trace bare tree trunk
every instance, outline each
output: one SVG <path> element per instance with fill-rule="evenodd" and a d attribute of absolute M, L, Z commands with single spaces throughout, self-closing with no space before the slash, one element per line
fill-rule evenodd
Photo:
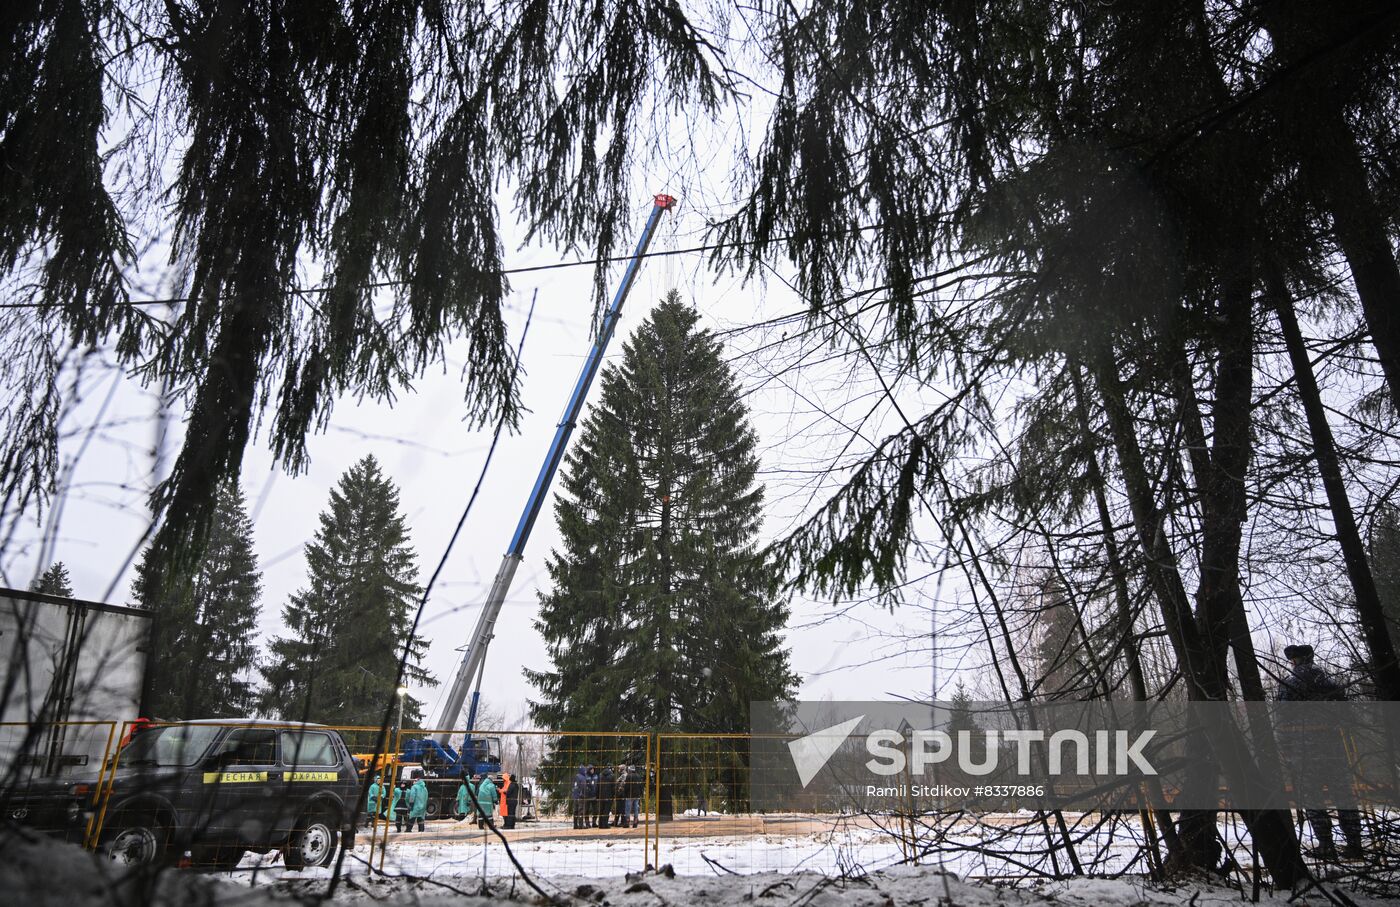
<path fill-rule="evenodd" d="M 1202 519 L 1201 575 L 1197 595 L 1197 622 L 1210 649 L 1223 657 L 1226 647 L 1233 651 L 1242 697 L 1248 701 L 1264 701 L 1266 696 L 1240 587 L 1241 526 L 1249 514 L 1245 478 L 1253 451 L 1251 434 L 1254 342 L 1252 282 L 1245 273 L 1226 283 L 1224 323 L 1214 336 L 1220 353 L 1216 369 L 1211 446 L 1207 449 L 1192 373 L 1184 351 L 1178 368 L 1183 416 Z M 1255 755 L 1262 770 L 1259 779 L 1281 777 L 1281 763 L 1267 716 L 1257 709 L 1246 712 Z M 1251 827 L 1275 842 L 1272 846 L 1297 853 L 1296 836 L 1286 809 L 1255 813 Z M 1284 803 L 1281 787 L 1269 792 Z"/>
<path fill-rule="evenodd" d="M 1094 434 L 1091 429 L 1079 363 L 1070 363 L 1077 416 L 1084 443 L 1089 446 L 1087 458 L 1090 484 L 1093 488 L 1096 506 L 1103 533 L 1105 555 L 1114 591 L 1115 606 L 1121 627 L 1122 645 L 1130 685 L 1136 701 L 1147 702 L 1148 693 L 1134 629 L 1135 624 L 1126 572 L 1119 554 L 1113 523 L 1106 496 L 1106 484 L 1093 447 Z M 1168 810 L 1153 810 L 1152 815 L 1166 845 L 1169 859 L 1183 860 L 1182 844 Z M 1153 826 L 1146 812 L 1142 811 L 1145 832 Z M 1160 783 L 1155 778 L 1151 782 L 1155 793 L 1160 793 Z"/>
<path fill-rule="evenodd" d="M 1209 671 L 1176 559 L 1167 539 L 1164 516 L 1153 498 L 1140 447 L 1127 405 L 1123 384 L 1110 355 L 1105 352 L 1093 367 L 1125 485 L 1125 490 L 1145 559 L 1148 578 L 1157 599 L 1169 640 L 1187 682 L 1191 699 L 1219 700 L 1225 698 L 1223 686 L 1211 684 L 1211 679 L 1220 673 Z"/>
<path fill-rule="evenodd" d="M 1335 531 L 1356 601 L 1356 607 L 1371 658 L 1371 667 L 1379 698 L 1391 701 L 1400 700 L 1400 667 L 1366 554 L 1342 476 L 1333 438 L 1291 297 L 1282 276 L 1276 267 L 1270 266 L 1266 276 L 1297 383 L 1313 443 L 1314 453 L 1333 519 Z"/>
<path fill-rule="evenodd" d="M 1224 657 L 1212 657 L 1193 617 L 1175 557 L 1166 537 L 1164 516 L 1152 497 L 1133 420 L 1128 410 L 1122 381 L 1110 354 L 1104 350 L 1093 364 L 1139 537 L 1163 615 L 1165 625 L 1187 683 L 1190 700 L 1205 702 L 1226 700 Z M 1288 888 L 1309 877 L 1290 821 L 1282 810 L 1240 812 L 1248 830 L 1276 884 Z M 1187 784 L 1213 785 L 1216 775 L 1223 775 L 1231 789 L 1243 792 L 1255 787 L 1261 775 L 1238 728 L 1226 720 L 1213 729 L 1209 752 L 1194 753 L 1197 769 L 1187 780 Z M 1179 829 L 1183 856 L 1192 865 L 1211 869 L 1218 861 L 1220 852 L 1212 810 L 1184 812 Z"/>
<path fill-rule="evenodd" d="M 1215 439 L 1214 450 L 1207 444 L 1189 364 L 1183 355 L 1179 363 L 1178 388 L 1181 399 L 1184 432 L 1202 514 L 1202 574 L 1196 595 L 1198 621 L 1209 626 L 1222 650 L 1226 644 L 1233 651 L 1243 699 L 1260 702 L 1267 699 L 1240 590 L 1239 567 L 1242 533 L 1240 526 L 1247 517 L 1244 477 L 1251 454 L 1249 422 L 1251 412 L 1253 340 L 1247 301 L 1244 309 L 1225 330 L 1236 335 L 1226 340 L 1216 376 Z M 1247 338 L 1237 336 L 1241 328 L 1250 332 Z"/>
<path fill-rule="evenodd" d="M 1336 141 L 1325 160 L 1313 160 L 1308 168 L 1310 176 L 1318 184 L 1332 219 L 1337 241 L 1348 263 L 1368 327 L 1395 404 L 1400 407 L 1400 275 L 1382 215 L 1371 191 L 1360 152 L 1340 111 L 1333 109 L 1315 127 L 1330 132 Z"/>

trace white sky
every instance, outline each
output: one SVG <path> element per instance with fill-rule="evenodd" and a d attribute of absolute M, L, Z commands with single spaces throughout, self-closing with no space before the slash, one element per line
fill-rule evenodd
<path fill-rule="evenodd" d="M 391 405 L 345 399 L 338 401 L 329 430 L 309 441 L 310 467 L 306 474 L 291 478 L 273 465 L 267 446 L 255 441 L 246 453 L 243 474 L 264 585 L 260 625 L 263 642 L 280 631 L 283 603 L 306 581 L 302 548 L 314 533 L 329 490 L 352 463 L 372 452 L 398 486 L 424 583 L 438 561 L 482 466 L 491 431 L 472 431 L 461 421 L 460 346 L 449 350 L 447 367 L 432 370 Z M 432 644 L 425 664 L 443 685 L 415 692 L 435 717 L 442 696 L 532 484 L 590 341 L 592 268 L 581 267 L 513 276 L 509 315 L 512 346 L 518 339 L 533 290 L 540 294 L 524 353 L 523 401 L 530 410 L 516 435 L 503 437 L 480 496 L 426 610 L 420 631 Z M 155 399 L 131 379 L 120 378 L 103 422 L 77 464 L 64 507 L 44 514 L 46 529 L 59 519 L 53 559 L 67 563 L 78 598 L 101 599 L 148 523 L 144 502 L 152 469 Z M 831 622 L 832 604 L 797 598 L 787 636 L 804 698 L 867 699 L 895 695 L 926 696 L 930 681 L 927 609 L 909 606 L 892 614 L 862 603 Z M 825 461 L 850 435 L 815 410 L 835 409 L 869 391 L 839 363 L 773 376 L 788 353 L 767 353 L 735 359 L 759 435 L 770 507 L 764 530 L 769 536 L 783 532 L 797 513 L 825 499 L 811 496 L 801 472 Z M 762 287 L 702 273 L 698 255 L 648 260 L 626 307 L 608 357 L 611 362 L 656 300 L 674 285 L 698 306 L 707 327 L 723 330 L 802 310 L 802 302 L 779 281 Z M 546 555 L 558 543 L 551 502 L 546 502 L 505 607 L 489 654 L 483 693 L 495 712 L 515 717 L 533 693 L 521 670 L 545 665 L 545 645 L 533 627 Z M 65 462 L 74 455 L 116 376 L 110 369 L 93 369 L 66 424 Z M 699 245 L 703 216 L 682 203 L 659 231 L 652 251 Z M 5 582 L 24 586 L 42 566 L 37 543 L 4 552 Z M 562 257 L 550 250 L 517 251 L 508 243 L 507 268 L 557 262 Z M 734 355 L 777 337 L 749 334 L 733 337 Z M 650 197 L 641 197 L 626 248 L 629 252 L 650 207 Z M 131 570 L 118 579 L 111 601 L 122 602 L 129 596 Z M 941 688 L 952 690 L 952 665 L 945 654 Z M 173 459 L 178 438 L 170 438 L 165 457 Z M 925 636 L 912 648 L 903 636 Z M 869 449 L 857 441 L 848 455 Z M 621 267 L 613 266 L 611 288 Z"/>
<path fill-rule="evenodd" d="M 309 439 L 309 471 L 293 478 L 274 466 L 261 438 L 249 446 L 242 469 L 264 584 L 260 630 L 263 641 L 280 631 L 282 605 L 306 581 L 303 547 L 313 534 L 330 489 L 353 462 L 372 452 L 399 488 L 424 582 L 436 565 L 482 466 L 491 432 L 469 430 L 461 420 L 462 344 L 449 348 L 447 366 L 432 369 L 390 405 L 351 399 L 338 400 L 328 431 Z M 592 267 L 578 267 L 513 276 L 508 315 L 514 347 L 533 291 L 540 293 L 524 356 L 523 402 L 529 409 L 518 434 L 503 438 L 485 485 L 425 613 L 421 631 L 431 643 L 426 665 L 444 684 L 418 692 L 433 717 L 533 482 L 590 340 Z M 131 569 L 121 569 L 150 521 L 144 504 L 153 476 L 154 397 L 133 380 L 115 375 L 100 354 L 87 358 L 77 393 L 67 393 L 61 458 L 65 468 L 79 453 L 60 506 L 34 515 L 26 536 L 0 554 L 0 585 L 24 586 L 53 559 L 67 563 L 78 597 L 123 602 L 129 594 Z M 869 374 L 849 374 L 854 359 L 833 359 L 810 343 L 775 345 L 787 326 L 726 338 L 758 431 L 768 500 L 765 535 L 780 536 L 824 501 L 834 485 L 813 479 L 838 454 L 851 462 L 896 427 Z M 788 639 L 803 698 L 878 699 L 893 696 L 926 697 L 930 685 L 929 604 L 939 601 L 938 679 L 945 697 L 959 680 L 984 697 L 998 696 L 977 625 L 958 604 L 968 602 L 968 584 L 953 570 L 943 581 L 919 579 L 900 592 L 906 604 L 891 614 L 868 602 L 844 605 L 794 598 Z M 679 196 L 680 209 L 664 221 L 652 251 L 699 245 L 706 221 L 733 214 L 733 165 L 754 155 L 771 108 L 770 67 L 744 39 L 752 12 L 735 6 L 732 20 L 711 24 L 717 33 L 734 34 L 728 65 L 753 74 L 742 86 L 743 97 L 714 118 L 673 105 L 634 125 L 640 132 L 632 234 L 619 240 L 618 254 L 630 251 L 658 190 Z M 704 325 L 721 331 L 804 310 L 804 304 L 777 279 L 759 287 L 705 273 L 700 254 L 648 260 L 623 315 L 609 360 L 659 297 L 674 286 L 698 307 Z M 546 502 L 502 615 L 487 663 L 484 692 L 494 712 L 514 717 L 533 693 L 521 670 L 545 665 L 545 646 L 533 628 L 545 559 L 557 542 L 551 501 Z M 136 298 L 179 295 L 178 277 L 167 267 L 169 220 L 155 194 L 130 215 L 143 258 L 134 282 Z M 519 249 L 508 196 L 500 196 L 508 269 L 587 257 L 539 247 Z M 1285 619 L 1256 619 L 1256 646 L 1275 653 L 1297 628 Z M 904 381 L 895 391 L 907 413 L 923 413 L 941 393 Z M 923 526 L 928 548 L 910 572 L 918 577 L 945 560 L 936 533 Z M 168 185 L 185 139 L 178 132 L 161 136 Z M 180 417 L 174 413 L 164 451 L 167 464 L 178 449 Z M 124 107 L 116 106 L 108 137 L 114 143 L 126 128 Z M 1308 593 L 1308 583 L 1285 592 L 1290 602 Z M 42 550 L 46 533 L 56 539 L 52 551 Z M 307 266 L 306 284 L 316 284 L 315 269 Z M 609 276 L 613 288 L 622 266 L 614 265 Z"/>

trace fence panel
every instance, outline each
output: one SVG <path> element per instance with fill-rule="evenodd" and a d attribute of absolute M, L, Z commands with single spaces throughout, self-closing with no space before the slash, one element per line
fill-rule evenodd
<path fill-rule="evenodd" d="M 93 833 L 103 775 L 117 741 L 117 722 L 109 721 L 32 722 L 0 722 L 0 817 L 76 843 L 87 844 Z"/>
<path fill-rule="evenodd" d="M 492 877 L 514 872 L 505 846 L 528 873 L 549 876 L 605 876 L 643 869 L 653 833 L 653 814 L 647 796 L 653 771 L 650 734 L 640 733 L 592 732 L 496 731 L 477 729 L 470 734 L 471 750 L 481 755 L 472 762 L 498 784 L 503 773 L 511 775 L 517 793 L 487 811 L 488 824 L 473 805 L 472 789 L 457 772 L 430 759 L 395 764 L 393 781 L 411 787 L 421 774 L 430 801 L 421 822 L 402 808 L 373 829 L 372 865 L 387 872 L 420 875 L 436 873 Z M 432 751 L 416 742 L 445 734 L 455 751 L 463 752 L 465 730 L 410 729 L 398 734 L 395 752 Z M 483 794 L 482 806 L 489 806 L 491 797 Z"/>
<path fill-rule="evenodd" d="M 657 772 L 652 796 L 658 802 L 658 823 L 650 862 L 658 866 L 669 864 L 680 874 L 817 871 L 828 875 L 852 875 L 900 865 L 932 865 L 968 876 L 1003 878 L 1064 874 L 1089 864 L 1079 853 L 1090 854 L 1097 872 L 1118 872 L 1137 865 L 1144 872 L 1143 833 L 1135 815 L 1097 813 L 1056 817 L 1030 813 L 980 814 L 932 807 L 906 782 L 907 797 L 873 796 L 861 785 L 812 786 L 780 808 L 773 790 L 755 789 L 770 775 L 750 770 L 759 753 L 755 745 L 762 736 L 765 757 L 785 748 L 793 736 L 736 734 L 658 734 L 656 741 Z M 835 762 L 864 758 L 864 738 L 852 734 L 847 745 L 830 757 Z"/>
<path fill-rule="evenodd" d="M 755 737 L 749 734 L 658 734 L 656 744 L 658 770 L 652 797 L 658 802 L 658 825 L 650 862 L 657 866 L 669 864 L 680 874 L 726 872 L 784 872 L 807 869 L 828 872 L 850 866 L 889 861 L 890 856 L 899 853 L 899 836 L 892 834 L 885 817 L 873 817 L 842 808 L 840 804 L 814 801 L 804 809 L 778 812 L 754 807 L 765 800 L 764 791 L 754 789 L 750 771 Z"/>

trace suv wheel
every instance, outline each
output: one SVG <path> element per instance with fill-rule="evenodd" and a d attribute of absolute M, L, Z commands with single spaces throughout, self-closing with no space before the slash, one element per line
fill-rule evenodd
<path fill-rule="evenodd" d="M 113 863 L 124 866 L 152 866 L 167 861 L 169 853 L 169 830 L 151 815 L 120 815 L 107 825 L 109 830 L 104 832 L 102 852 Z"/>
<path fill-rule="evenodd" d="M 330 865 L 334 858 L 338 841 L 338 833 L 334 823 L 324 815 L 312 815 L 303 818 L 292 832 L 284 857 L 285 866 L 291 870 L 299 870 L 310 867 L 324 867 Z"/>

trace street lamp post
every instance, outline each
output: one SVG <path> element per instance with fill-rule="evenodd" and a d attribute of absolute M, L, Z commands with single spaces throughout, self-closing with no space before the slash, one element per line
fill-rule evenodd
<path fill-rule="evenodd" d="M 392 730 L 394 754 L 397 758 L 397 754 L 399 739 L 399 735 L 401 730 L 405 697 L 408 692 L 408 688 L 404 686 L 398 686 L 395 691 L 397 696 L 395 716 Z"/>
<path fill-rule="evenodd" d="M 398 686 L 395 691 L 397 696 L 396 713 L 394 725 L 394 729 L 396 732 L 401 729 L 404 704 L 405 698 L 408 692 L 408 688 L 404 686 Z"/>

